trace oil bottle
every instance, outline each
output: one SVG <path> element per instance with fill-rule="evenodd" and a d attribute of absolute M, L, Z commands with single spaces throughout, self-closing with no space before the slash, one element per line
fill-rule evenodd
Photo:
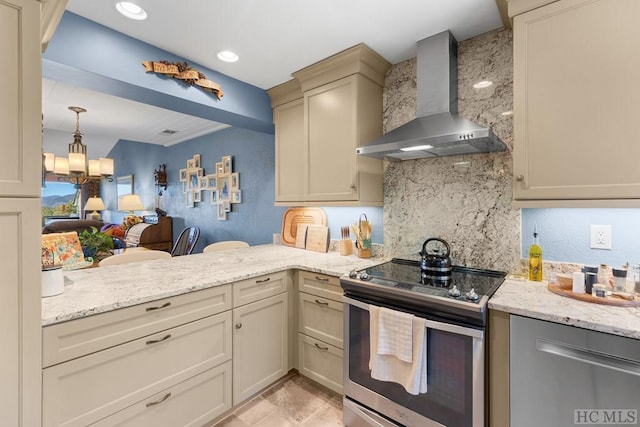
<path fill-rule="evenodd" d="M 529 280 L 534 281 L 542 281 L 543 262 L 542 257 L 542 249 L 538 242 L 538 234 L 535 226 L 534 225 L 533 240 L 533 244 L 529 248 Z"/>

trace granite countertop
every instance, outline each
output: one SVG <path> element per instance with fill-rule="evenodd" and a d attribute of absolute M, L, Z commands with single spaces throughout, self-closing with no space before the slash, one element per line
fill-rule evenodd
<path fill-rule="evenodd" d="M 340 276 L 354 269 L 361 269 L 387 261 L 383 258 L 361 259 L 354 255 L 341 257 L 338 252 L 321 253 L 277 245 L 260 245 L 241 249 L 203 254 L 197 254 L 166 259 L 64 272 L 65 280 L 64 292 L 59 295 L 42 299 L 42 326 L 49 325 L 164 298 L 226 284 L 289 269 L 299 269 L 336 276 Z"/>
<path fill-rule="evenodd" d="M 640 307 L 624 307 L 596 304 L 558 295 L 548 290 L 546 282 L 533 282 L 525 280 L 507 278 L 489 301 L 489 308 L 509 313 L 602 332 L 613 334 L 636 339 L 640 339 Z"/>

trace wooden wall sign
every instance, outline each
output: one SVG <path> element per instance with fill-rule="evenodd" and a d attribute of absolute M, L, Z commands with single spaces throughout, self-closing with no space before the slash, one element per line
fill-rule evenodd
<path fill-rule="evenodd" d="M 207 79 L 205 75 L 198 70 L 193 68 L 186 62 L 175 62 L 171 63 L 168 61 L 143 61 L 142 63 L 147 73 L 151 72 L 159 74 L 168 75 L 173 78 L 181 81 L 190 86 L 197 86 L 206 92 L 213 93 L 219 100 L 224 95 L 220 85 L 212 81 Z"/>

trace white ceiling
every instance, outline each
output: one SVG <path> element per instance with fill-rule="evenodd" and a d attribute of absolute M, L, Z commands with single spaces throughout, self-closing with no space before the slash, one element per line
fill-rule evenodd
<path fill-rule="evenodd" d="M 448 28 L 460 41 L 502 26 L 495 0 L 191 0 L 179 2 L 174 0 L 137 0 L 149 14 L 146 21 L 133 21 L 118 14 L 110 0 L 69 0 L 67 10 L 182 57 L 186 60 L 210 68 L 261 88 L 267 89 L 291 79 L 291 73 L 356 44 L 363 42 L 394 64 L 416 56 L 415 42 Z M 221 124 L 52 81 L 43 81 L 43 105 L 46 150 L 65 152 L 75 126 L 75 114 L 66 109 L 70 104 L 85 107 L 89 111 L 81 115 L 80 125 L 91 158 L 105 155 L 119 138 L 164 145 L 171 145 L 218 129 Z M 217 60 L 216 53 L 224 49 L 234 50 L 241 59 L 232 65 Z M 168 127 L 181 131 L 169 137 L 157 134 Z"/>

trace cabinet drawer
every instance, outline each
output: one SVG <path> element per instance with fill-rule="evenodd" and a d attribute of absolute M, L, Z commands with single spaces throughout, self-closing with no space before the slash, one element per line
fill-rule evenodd
<path fill-rule="evenodd" d="M 338 277 L 330 276 L 322 274 L 303 271 L 299 271 L 299 291 L 331 299 L 335 301 L 342 302 L 343 300 L 343 291 Z"/>
<path fill-rule="evenodd" d="M 343 394 L 343 351 L 340 349 L 300 333 L 298 335 L 298 354 L 299 360 L 298 367 L 301 374 L 319 383 L 340 394 Z"/>
<path fill-rule="evenodd" d="M 191 427 L 200 427 L 228 410 L 232 407 L 231 399 L 232 385 L 232 362 L 228 361 L 220 365 L 164 390 L 92 425 L 96 427 L 137 427 L 141 426 L 170 427 L 180 426 Z"/>
<path fill-rule="evenodd" d="M 287 291 L 287 272 L 281 272 L 262 276 L 234 283 L 233 286 L 233 307 L 237 307 L 263 299 Z"/>
<path fill-rule="evenodd" d="M 43 370 L 43 426 L 86 426 L 116 412 L 217 365 L 231 359 L 232 345 L 231 327 L 232 313 L 229 311 L 193 322 L 64 363 Z"/>
<path fill-rule="evenodd" d="M 332 300 L 300 292 L 299 295 L 299 316 L 298 327 L 300 332 L 335 346 L 342 349 L 343 347 L 343 304 Z"/>
<path fill-rule="evenodd" d="M 108 348 L 129 341 L 231 309 L 231 284 L 159 300 L 45 327 L 42 332 L 43 346 L 43 366 L 47 367 Z"/>

